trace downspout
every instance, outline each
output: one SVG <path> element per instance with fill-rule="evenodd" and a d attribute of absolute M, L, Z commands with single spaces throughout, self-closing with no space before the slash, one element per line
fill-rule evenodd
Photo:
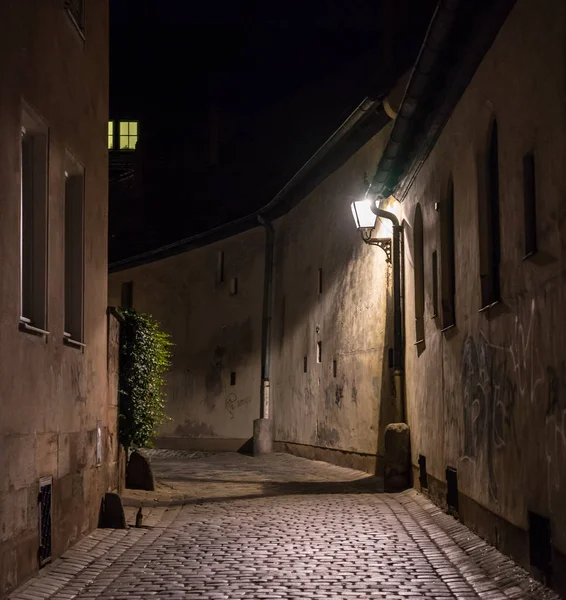
<path fill-rule="evenodd" d="M 260 406 L 260 417 L 254 420 L 253 427 L 253 455 L 270 454 L 273 450 L 273 426 L 271 418 L 270 399 L 270 373 L 271 351 L 271 332 L 273 305 L 273 285 L 274 229 L 270 221 L 257 214 L 258 223 L 265 229 L 265 258 L 262 317 L 261 369 Z"/>
<path fill-rule="evenodd" d="M 393 226 L 392 245 L 393 295 L 394 312 L 393 325 L 394 332 L 393 349 L 393 366 L 395 390 L 397 422 L 402 423 L 406 422 L 406 416 L 404 392 L 404 363 L 403 332 L 402 327 L 403 301 L 401 291 L 402 274 L 401 269 L 403 264 L 401 255 L 402 249 L 402 228 L 396 215 L 388 211 L 378 208 L 376 204 L 372 202 L 371 211 L 378 216 L 390 220 Z"/>
<path fill-rule="evenodd" d="M 266 419 L 270 419 L 270 373 L 271 351 L 271 334 L 273 303 L 273 268 L 274 246 L 274 229 L 271 222 L 259 215 L 257 216 L 258 222 L 265 228 L 265 256 L 262 323 L 261 368 L 260 414 L 260 418 Z"/>

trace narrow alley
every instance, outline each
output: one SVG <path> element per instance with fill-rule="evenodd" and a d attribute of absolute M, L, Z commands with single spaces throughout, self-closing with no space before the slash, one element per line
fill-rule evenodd
<path fill-rule="evenodd" d="M 148 452 L 156 480 L 155 492 L 125 491 L 128 530 L 98 529 L 9 597 L 13 600 L 58 599 L 137 599 L 148 598 L 221 599 L 432 598 L 488 599 L 521 598 L 553 599 L 559 596 L 531 579 L 527 573 L 413 490 L 398 494 L 379 493 L 380 481 L 362 472 L 282 454 L 272 454 L 254 458 L 236 453 L 183 452 L 156 450 Z M 143 511 L 142 527 L 134 526 L 139 505 Z"/>

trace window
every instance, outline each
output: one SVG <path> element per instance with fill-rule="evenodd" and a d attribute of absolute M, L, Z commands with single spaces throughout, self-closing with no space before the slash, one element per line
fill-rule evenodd
<path fill-rule="evenodd" d="M 455 325 L 455 251 L 454 228 L 454 194 L 452 182 L 451 183 L 446 201 L 440 204 L 440 226 L 441 256 L 441 293 L 442 329 L 445 330 Z"/>
<path fill-rule="evenodd" d="M 231 372 L 230 375 L 230 384 L 231 386 L 235 386 L 236 384 L 236 372 Z"/>
<path fill-rule="evenodd" d="M 534 156 L 532 152 L 523 157 L 524 202 L 524 229 L 525 241 L 524 256 L 527 257 L 531 256 L 537 252 L 537 233 L 536 210 L 536 190 L 535 167 Z"/>
<path fill-rule="evenodd" d="M 333 377 L 335 378 L 337 375 L 337 361 L 335 358 L 333 361 L 332 372 L 333 370 Z"/>
<path fill-rule="evenodd" d="M 119 126 L 120 150 L 135 150 L 136 145 L 138 138 L 138 122 L 136 121 L 129 122 L 125 121 L 120 121 Z"/>
<path fill-rule="evenodd" d="M 121 308 L 126 309 L 133 308 L 133 281 L 125 281 L 127 282 L 122 282 L 121 287 Z"/>
<path fill-rule="evenodd" d="M 220 251 L 217 255 L 217 268 L 216 277 L 217 283 L 223 283 L 224 281 L 224 252 Z"/>
<path fill-rule="evenodd" d="M 114 148 L 114 125 L 113 121 L 109 121 L 108 124 L 108 149 L 111 150 Z"/>
<path fill-rule="evenodd" d="M 424 278 L 424 253 L 423 222 L 421 206 L 417 202 L 415 213 L 413 231 L 414 261 L 414 295 L 415 327 L 416 343 L 421 343 L 424 339 L 424 307 L 425 301 Z"/>
<path fill-rule="evenodd" d="M 304 356 L 303 361 L 303 372 L 306 373 L 307 373 L 308 361 L 307 356 Z"/>
<path fill-rule="evenodd" d="M 68 169 L 65 173 L 65 262 L 64 281 L 65 289 L 64 334 L 65 340 L 74 343 L 83 343 L 84 267 L 84 168 L 68 155 L 67 159 Z"/>
<path fill-rule="evenodd" d="M 47 220 L 48 204 L 47 200 L 48 134 L 47 129 L 40 119 L 29 111 L 24 111 L 22 117 L 21 152 L 21 194 L 20 219 L 20 320 L 24 329 L 38 333 L 45 333 L 47 317 Z"/>
<path fill-rule="evenodd" d="M 323 273 L 322 268 L 319 268 L 318 271 L 318 293 L 319 295 L 322 294 L 323 288 Z"/>
<path fill-rule="evenodd" d="M 500 300 L 500 279 L 499 275 L 500 257 L 499 179 L 498 148 L 498 129 L 495 119 L 491 126 L 488 139 L 487 150 L 484 163 L 479 168 L 484 170 L 479 176 L 478 217 L 480 261 L 481 307 L 486 308 Z"/>
<path fill-rule="evenodd" d="M 84 0 L 65 0 L 65 8 L 71 19 L 81 33 L 84 33 L 85 21 L 85 13 Z"/>
<path fill-rule="evenodd" d="M 433 318 L 438 317 L 438 263 L 437 252 L 436 250 L 432 252 L 432 284 L 433 288 L 432 292 Z"/>
<path fill-rule="evenodd" d="M 238 292 L 238 279 L 237 277 L 233 277 L 231 280 L 230 287 L 230 294 L 232 295 L 236 295 Z"/>
<path fill-rule="evenodd" d="M 317 343 L 317 363 L 321 363 L 322 361 L 322 343 L 323 342 L 319 341 Z"/>

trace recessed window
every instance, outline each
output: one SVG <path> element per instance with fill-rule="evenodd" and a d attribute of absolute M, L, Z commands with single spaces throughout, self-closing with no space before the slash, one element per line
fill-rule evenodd
<path fill-rule="evenodd" d="M 323 288 L 323 275 L 322 268 L 319 268 L 318 271 L 318 294 L 322 294 Z"/>
<path fill-rule="evenodd" d="M 500 219 L 498 137 L 498 130 L 497 123 L 494 119 L 489 133 L 485 160 L 484 164 L 479 167 L 484 169 L 480 174 L 479 182 L 478 209 L 479 244 L 480 258 L 481 306 L 485 308 L 500 300 Z"/>
<path fill-rule="evenodd" d="M 121 308 L 126 309 L 133 308 L 133 281 L 126 281 L 121 284 Z"/>
<path fill-rule="evenodd" d="M 446 329 L 455 325 L 455 247 L 454 224 L 454 195 L 453 186 L 451 182 L 446 200 L 440 204 L 440 230 L 441 252 L 441 297 L 442 319 L 442 328 Z"/>
<path fill-rule="evenodd" d="M 68 169 L 65 174 L 65 257 L 64 280 L 65 289 L 64 334 L 66 339 L 78 342 L 83 342 L 83 316 L 84 296 L 83 292 L 84 280 L 84 171 L 83 167 L 67 156 Z"/>
<path fill-rule="evenodd" d="M 217 264 L 216 279 L 218 283 L 223 283 L 224 281 L 224 252 L 220 251 L 217 255 Z"/>
<path fill-rule="evenodd" d="M 231 372 L 230 375 L 230 384 L 231 386 L 235 386 L 236 384 L 236 372 Z"/>
<path fill-rule="evenodd" d="M 413 231 L 414 261 L 414 299 L 415 321 L 415 329 L 416 343 L 424 342 L 424 306 L 425 302 L 424 279 L 424 253 L 423 222 L 421 206 L 417 202 L 415 213 Z"/>
<path fill-rule="evenodd" d="M 25 327 L 45 330 L 47 317 L 47 204 L 48 133 L 46 126 L 30 112 L 24 111 L 22 118 L 21 149 L 21 192 L 20 215 L 20 291 L 21 307 L 20 320 Z"/>
<path fill-rule="evenodd" d="M 335 358 L 333 361 L 332 369 L 333 373 L 333 374 L 334 379 L 337 375 L 337 361 Z"/>
<path fill-rule="evenodd" d="M 319 341 L 317 343 L 317 363 L 321 363 L 322 361 L 322 343 L 323 342 Z"/>
<path fill-rule="evenodd" d="M 307 361 L 307 356 L 304 356 L 303 361 L 303 372 L 306 373 L 307 373 L 308 362 Z"/>
<path fill-rule="evenodd" d="M 537 252 L 537 229 L 536 206 L 536 192 L 535 163 L 533 153 L 529 153 L 523 157 L 524 202 L 524 227 L 525 243 L 524 253 L 525 257 L 531 256 Z"/>
<path fill-rule="evenodd" d="M 120 150 L 135 150 L 136 144 L 138 140 L 138 121 L 120 121 L 119 126 L 119 146 Z"/>
<path fill-rule="evenodd" d="M 114 122 L 109 120 L 108 125 L 108 149 L 110 150 L 114 148 Z"/>
<path fill-rule="evenodd" d="M 238 292 L 238 278 L 234 276 L 231 280 L 230 285 L 230 294 L 235 296 Z"/>
<path fill-rule="evenodd" d="M 438 313 L 438 258 L 436 250 L 432 252 L 432 285 L 433 287 L 432 292 L 433 318 L 437 317 Z"/>

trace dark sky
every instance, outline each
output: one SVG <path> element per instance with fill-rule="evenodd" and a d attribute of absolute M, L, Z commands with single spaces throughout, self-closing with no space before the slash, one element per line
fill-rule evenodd
<path fill-rule="evenodd" d="M 259 0 L 255 1 L 220 0 L 196 2 L 192 0 L 111 0 L 110 93 L 110 114 L 113 119 L 139 120 L 141 132 L 153 138 L 171 136 L 162 146 L 171 153 L 162 159 L 167 169 L 154 177 L 154 192 L 144 183 L 144 190 L 145 230 L 126 236 L 121 230 L 128 226 L 116 204 L 121 203 L 127 214 L 129 200 L 116 200 L 117 195 L 111 193 L 111 238 L 119 241 L 120 257 L 136 251 L 129 244 L 142 239 L 150 245 L 168 243 L 242 216 L 267 204 L 365 97 L 382 94 L 415 60 L 436 0 Z M 207 122 L 211 105 L 220 115 L 220 142 L 224 149 L 218 170 L 187 176 L 186 167 L 195 161 L 191 154 L 200 144 L 196 127 Z M 178 131 L 186 147 L 175 149 L 173 131 Z M 158 225 L 160 213 L 168 216 Z"/>

